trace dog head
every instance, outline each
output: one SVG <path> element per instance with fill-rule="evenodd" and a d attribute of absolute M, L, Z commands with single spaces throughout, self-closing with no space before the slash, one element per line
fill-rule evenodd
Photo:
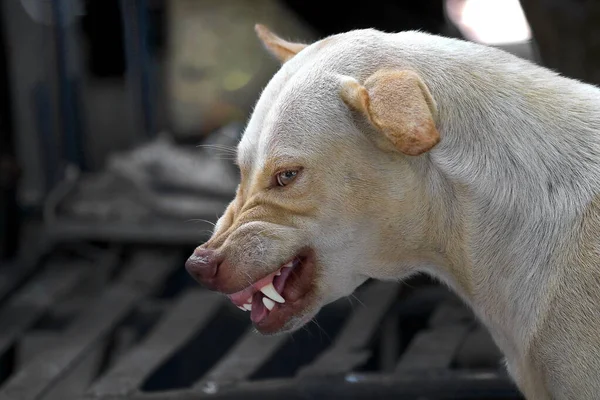
<path fill-rule="evenodd" d="M 195 251 L 186 264 L 191 275 L 209 288 L 226 294 L 240 309 L 251 310 L 251 318 L 260 333 L 272 333 L 293 330 L 308 322 L 325 304 L 350 294 L 369 277 L 396 279 L 411 272 L 410 263 L 423 257 L 427 212 L 421 198 L 423 191 L 409 160 L 428 151 L 439 142 L 435 121 L 436 105 L 427 87 L 414 71 L 381 67 L 353 47 L 354 37 L 343 34 L 308 45 L 286 42 L 258 24 L 257 31 L 266 48 L 284 64 L 262 93 L 238 147 L 237 161 L 241 174 L 241 181 L 234 199 L 216 225 L 212 237 Z M 356 73 L 344 68 L 343 56 L 354 61 Z"/>

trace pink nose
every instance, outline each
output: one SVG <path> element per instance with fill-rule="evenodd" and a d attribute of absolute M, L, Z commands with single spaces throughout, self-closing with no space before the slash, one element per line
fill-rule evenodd
<path fill-rule="evenodd" d="M 200 283 L 204 285 L 211 286 L 211 282 L 217 273 L 219 265 L 222 261 L 222 258 L 218 256 L 217 252 L 213 250 L 197 248 L 194 252 L 188 259 L 185 264 L 186 269 L 190 275 Z"/>

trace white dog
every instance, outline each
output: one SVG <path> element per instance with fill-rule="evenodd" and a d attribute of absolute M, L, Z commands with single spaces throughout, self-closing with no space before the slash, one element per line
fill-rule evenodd
<path fill-rule="evenodd" d="M 287 42 L 259 25 L 256 30 L 267 48 L 284 63 L 262 93 L 237 149 L 241 180 L 236 197 L 216 225 L 212 238 L 192 255 L 186 265 L 191 274 L 208 287 L 227 294 L 236 305 L 251 312 L 251 318 L 260 332 L 273 333 L 297 329 L 313 317 L 323 305 L 349 294 L 366 279 L 400 280 L 416 272 L 426 272 L 446 282 L 473 310 L 490 331 L 506 357 L 508 370 L 528 399 L 600 399 L 600 89 L 564 77 L 499 50 L 472 43 L 413 32 L 390 34 L 372 30 L 358 30 L 329 37 L 310 45 Z"/>

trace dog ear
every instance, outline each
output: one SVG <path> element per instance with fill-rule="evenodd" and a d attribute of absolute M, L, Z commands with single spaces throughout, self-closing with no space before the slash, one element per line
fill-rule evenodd
<path fill-rule="evenodd" d="M 284 63 L 290 59 L 307 46 L 306 44 L 289 42 L 279 37 L 272 32 L 265 26 L 260 24 L 255 24 L 255 30 L 259 38 L 270 53 L 276 57 L 281 63 Z"/>
<path fill-rule="evenodd" d="M 407 155 L 415 156 L 426 152 L 435 146 L 439 141 L 440 137 L 434 121 L 436 117 L 436 105 L 428 89 L 417 73 L 410 71 L 389 71 L 381 70 L 370 76 L 363 85 L 352 78 L 346 78 L 342 80 L 341 96 L 345 103 L 350 107 L 364 114 L 375 128 L 383 133 L 395 149 Z"/>

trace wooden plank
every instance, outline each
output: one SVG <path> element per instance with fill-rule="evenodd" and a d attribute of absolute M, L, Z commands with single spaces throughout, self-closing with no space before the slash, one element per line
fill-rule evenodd
<path fill-rule="evenodd" d="M 131 261 L 132 266 L 119 282 L 110 287 L 63 333 L 62 338 L 54 347 L 45 351 L 11 377 L 0 391 L 0 400 L 29 400 L 40 399 L 55 385 L 68 376 L 69 372 L 91 351 L 95 348 L 105 335 L 109 333 L 147 292 L 156 287 L 166 278 L 176 265 L 175 261 L 179 259 L 179 254 L 175 252 L 148 251 L 139 251 Z"/>
<path fill-rule="evenodd" d="M 75 399 L 81 396 L 94 378 L 102 361 L 105 348 L 99 346 L 93 351 L 87 354 L 85 358 L 71 374 L 49 390 L 44 396 L 44 400 L 56 400 Z M 53 346 L 60 341 L 61 334 L 54 331 L 50 332 L 46 331 L 36 331 L 35 333 L 31 333 L 21 339 L 18 348 L 19 364 L 25 364 L 36 358 L 40 353 Z"/>
<path fill-rule="evenodd" d="M 16 340 L 24 334 L 25 330 L 34 324 L 52 305 L 59 298 L 67 293 L 83 276 L 86 270 L 81 264 L 74 268 L 56 265 L 50 265 L 41 274 L 19 291 L 12 296 L 0 311 L 0 354 L 4 353 Z"/>
<path fill-rule="evenodd" d="M 256 332 L 251 327 L 248 332 L 234 345 L 224 358 L 223 358 L 199 381 L 194 386 L 195 389 L 202 389 L 216 385 L 222 386 L 241 381 L 249 377 L 265 363 L 285 342 L 290 337 L 286 335 L 270 336 L 265 336 Z"/>
<path fill-rule="evenodd" d="M 41 261 L 50 249 L 50 245 L 46 242 L 33 238 L 33 243 L 25 247 L 30 251 L 23 252 L 18 256 L 16 260 L 9 263 L 2 263 L 0 266 L 0 302 L 4 301 L 18 286 L 38 268 L 42 267 Z"/>
<path fill-rule="evenodd" d="M 349 371 L 367 360 L 371 354 L 365 347 L 378 329 L 384 316 L 397 298 L 399 287 L 398 283 L 386 282 L 374 282 L 357 295 L 363 306 L 356 311 L 345 325 L 332 347 L 322 354 L 317 360 L 299 371 L 299 376 L 333 374 L 337 374 Z"/>
<path fill-rule="evenodd" d="M 79 271 L 85 271 L 84 275 L 70 291 L 68 296 L 64 296 L 52 305 L 51 312 L 54 317 L 66 321 L 71 320 L 81 311 L 85 312 L 90 303 L 107 285 L 116 268 L 122 267 L 121 258 L 122 246 L 114 246 L 108 249 L 100 249 L 94 246 L 79 243 L 68 249 L 86 260 L 85 264 L 77 266 Z M 55 400 L 72 399 L 80 397 L 90 385 L 104 360 L 108 339 L 106 338 L 95 346 L 94 350 L 87 353 L 78 365 L 78 367 L 50 389 L 44 396 L 44 400 Z M 62 332 L 54 330 L 35 330 L 19 340 L 17 350 L 18 360 L 15 371 L 27 364 L 45 350 L 54 346 L 60 340 Z M 57 275 L 65 275 L 63 271 Z"/>
<path fill-rule="evenodd" d="M 477 369 L 496 368 L 502 365 L 501 361 L 503 356 L 487 329 L 483 326 L 477 326 L 473 331 L 469 332 L 459 349 L 456 356 L 456 360 L 457 368 Z"/>
<path fill-rule="evenodd" d="M 383 373 L 393 372 L 396 366 L 398 355 L 400 353 L 402 334 L 400 327 L 400 319 L 397 313 L 387 313 L 381 324 L 381 335 L 379 339 L 378 353 L 379 365 L 378 364 L 379 370 Z"/>
<path fill-rule="evenodd" d="M 168 307 L 172 306 L 172 302 L 166 299 L 146 298 L 137 307 L 134 322 L 125 326 L 120 326 L 114 333 L 112 339 L 111 351 L 107 354 L 105 359 L 107 370 L 111 369 L 121 361 L 122 356 L 131 351 L 139 342 L 137 339 L 139 326 L 154 326 L 152 321 L 158 321 L 166 311 Z"/>
<path fill-rule="evenodd" d="M 449 367 L 454 357 L 465 338 L 469 330 L 469 326 L 464 324 L 446 326 L 420 333 L 412 340 L 407 349 L 400 358 L 395 371 L 396 374 L 402 374 L 407 371 L 424 370 L 445 369 Z"/>
<path fill-rule="evenodd" d="M 465 323 L 471 323 L 475 321 L 475 319 L 472 313 L 467 307 L 457 299 L 443 301 L 434 311 L 428 322 L 429 328 L 435 328 L 443 326 Z"/>
<path fill-rule="evenodd" d="M 100 381 L 95 384 L 89 392 L 93 396 L 120 395 L 136 391 L 146 378 L 150 374 L 182 346 L 207 323 L 223 303 L 224 297 L 212 292 L 198 290 L 188 292 L 181 297 L 144 341 L 121 359 Z"/>
<path fill-rule="evenodd" d="M 471 312 L 457 298 L 450 298 L 441 302 L 433 312 L 428 322 L 429 329 L 418 333 L 412 340 L 408 347 L 402 355 L 396 366 L 395 373 L 402 374 L 414 370 L 427 370 L 444 369 L 449 367 L 453 359 L 471 328 L 473 317 Z"/>
<path fill-rule="evenodd" d="M 108 249 L 100 249 L 91 245 L 87 246 L 83 244 L 76 244 L 74 249 L 77 255 L 85 259 L 89 265 L 86 269 L 86 273 L 74 290 L 70 292 L 68 297 L 60 299 L 52 308 L 52 313 L 55 317 L 70 320 L 80 312 L 85 310 L 97 295 L 106 288 L 118 268 L 123 268 L 123 263 L 121 258 L 123 254 L 122 246 L 112 246 Z"/>

